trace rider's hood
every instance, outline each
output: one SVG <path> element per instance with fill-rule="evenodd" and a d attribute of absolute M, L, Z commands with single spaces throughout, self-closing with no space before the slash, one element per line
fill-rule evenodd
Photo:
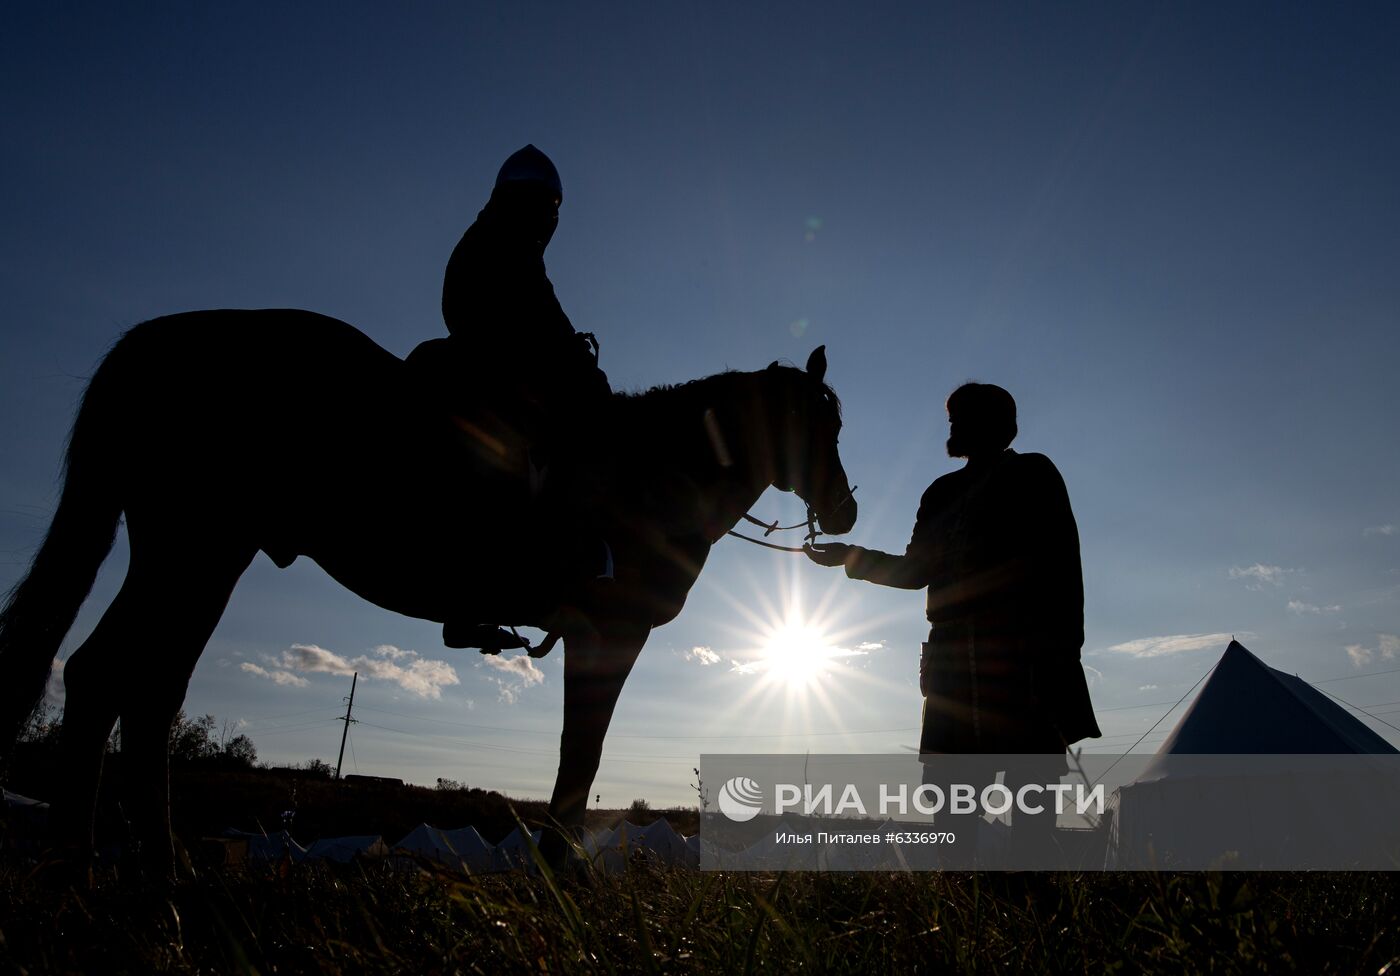
<path fill-rule="evenodd" d="M 562 201 L 562 183 L 557 170 L 548 156 L 530 143 L 511 155 L 502 166 L 498 174 L 495 186 L 499 189 L 506 183 L 530 182 L 543 184 L 551 189 L 557 201 Z"/>

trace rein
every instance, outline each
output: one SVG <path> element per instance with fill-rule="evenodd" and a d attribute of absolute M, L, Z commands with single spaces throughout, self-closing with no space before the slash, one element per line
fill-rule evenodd
<path fill-rule="evenodd" d="M 779 551 L 800 554 L 804 552 L 804 548 L 783 546 L 757 539 L 729 529 L 726 534 L 760 546 Z M 816 532 L 809 532 L 808 541 L 812 540 L 822 533 Z M 802 528 L 800 525 L 788 528 Z M 758 522 L 759 526 L 767 523 Z"/>
<path fill-rule="evenodd" d="M 757 545 L 779 551 L 800 554 L 804 553 L 805 546 L 814 543 L 823 533 L 816 528 L 817 515 L 811 505 L 807 503 L 807 518 L 805 522 L 787 526 L 779 526 L 776 519 L 770 523 L 765 522 L 746 512 L 741 517 L 746 521 L 764 529 L 764 539 L 775 531 L 786 531 L 805 528 L 807 530 L 804 539 L 804 547 L 794 547 L 784 546 L 754 538 L 729 529 L 726 534 Z M 852 499 L 858 486 L 852 486 L 838 505 L 832 510 L 832 514 L 840 510 L 846 503 Z"/>

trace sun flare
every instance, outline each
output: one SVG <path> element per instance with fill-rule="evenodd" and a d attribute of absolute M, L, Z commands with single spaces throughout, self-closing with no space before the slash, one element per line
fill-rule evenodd
<path fill-rule="evenodd" d="M 772 630 L 761 648 L 756 666 L 771 683 L 793 690 L 801 690 L 818 682 L 844 654 L 840 649 L 833 647 L 828 636 L 820 629 L 808 623 L 789 621 Z"/>
<path fill-rule="evenodd" d="M 827 751 L 869 750 L 877 741 L 866 736 L 888 733 L 883 727 L 848 733 L 848 724 L 879 726 L 886 724 L 871 703 L 906 690 L 907 681 L 893 682 L 884 674 L 881 633 L 903 619 L 888 612 L 872 613 L 870 603 L 854 599 L 843 574 L 819 575 L 802 560 L 741 564 L 728 576 L 712 574 L 710 584 L 732 611 L 716 623 L 728 637 L 696 660 L 711 664 L 728 659 L 728 673 L 739 679 L 728 685 L 728 701 L 710 714 L 717 739 L 733 739 L 738 748 L 758 748 L 750 739 L 775 750 L 819 745 Z M 820 584 L 814 594 L 804 594 L 804 584 L 814 580 Z"/>

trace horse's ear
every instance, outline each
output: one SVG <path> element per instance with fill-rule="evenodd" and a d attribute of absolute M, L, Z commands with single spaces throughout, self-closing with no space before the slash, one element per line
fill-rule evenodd
<path fill-rule="evenodd" d="M 823 381 L 827 368 L 827 362 L 824 345 L 815 348 L 807 363 L 806 370 L 816 381 Z"/>

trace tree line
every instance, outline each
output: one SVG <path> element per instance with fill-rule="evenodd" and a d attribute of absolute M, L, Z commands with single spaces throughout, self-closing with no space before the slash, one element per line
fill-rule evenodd
<path fill-rule="evenodd" d="M 246 735 L 238 732 L 235 724 L 226 720 L 221 724 L 211 713 L 196 717 L 187 716 L 182 709 L 173 722 L 170 735 L 170 754 L 172 762 L 219 765 L 237 768 L 254 768 L 259 764 L 255 743 Z M 56 746 L 61 736 L 63 716 L 61 707 L 45 699 L 35 710 L 21 733 L 19 741 L 40 746 Z M 119 753 L 121 749 L 121 730 L 119 722 L 108 739 L 107 748 L 109 753 Z"/>

